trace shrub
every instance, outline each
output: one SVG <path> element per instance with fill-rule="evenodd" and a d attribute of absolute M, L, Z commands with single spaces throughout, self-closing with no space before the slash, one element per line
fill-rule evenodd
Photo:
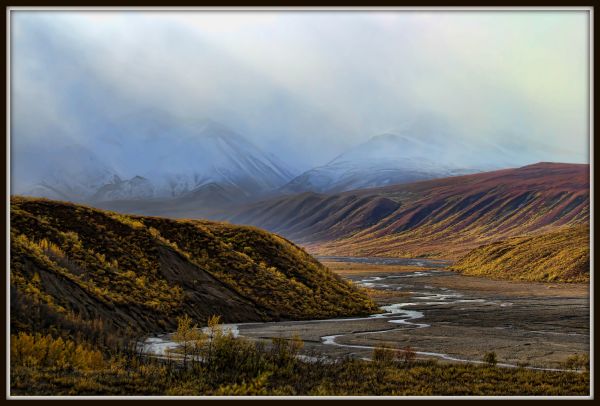
<path fill-rule="evenodd" d="M 83 344 L 77 344 L 71 340 L 64 340 L 60 337 L 56 339 L 49 335 L 43 336 L 39 334 L 32 335 L 21 331 L 18 335 L 11 335 L 11 364 L 14 366 L 24 366 L 32 368 L 39 368 L 89 370 L 97 370 L 104 367 L 104 360 L 100 351 L 88 348 L 88 346 Z"/>
<path fill-rule="evenodd" d="M 575 354 L 568 357 L 564 364 L 565 369 L 576 370 L 589 370 L 589 355 L 585 354 L 579 355 L 581 354 Z"/>
<path fill-rule="evenodd" d="M 201 348 L 202 348 L 207 337 L 198 328 L 196 324 L 192 325 L 192 319 L 187 315 L 178 318 L 178 327 L 176 332 L 173 336 L 174 341 L 180 343 L 183 354 L 184 367 L 187 367 L 188 356 L 199 356 Z"/>
<path fill-rule="evenodd" d="M 408 365 L 412 363 L 416 358 L 416 353 L 413 348 L 407 345 L 407 346 L 402 349 L 398 356 L 402 362 L 406 365 Z"/>
<path fill-rule="evenodd" d="M 396 359 L 397 354 L 395 350 L 385 345 L 377 347 L 373 349 L 373 353 L 372 358 L 374 362 L 383 364 L 384 365 L 389 365 L 393 363 Z"/>
<path fill-rule="evenodd" d="M 484 355 L 483 360 L 488 366 L 495 366 L 497 363 L 497 356 L 495 352 L 489 352 Z"/>

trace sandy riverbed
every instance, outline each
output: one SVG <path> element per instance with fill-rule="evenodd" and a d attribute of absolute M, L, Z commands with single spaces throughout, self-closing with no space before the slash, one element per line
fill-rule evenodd
<path fill-rule="evenodd" d="M 431 358 L 451 362 L 479 362 L 487 351 L 497 352 L 499 362 L 504 364 L 546 368 L 560 368 L 563 361 L 570 355 L 589 353 L 589 286 L 578 284 L 558 284 L 501 281 L 460 275 L 444 270 L 440 263 L 426 261 L 395 264 L 343 262 L 344 257 L 325 262 L 331 269 L 359 285 L 368 288 L 373 297 L 386 312 L 369 317 L 314 321 L 299 321 L 239 324 L 233 327 L 237 334 L 251 339 L 268 340 L 273 337 L 291 337 L 297 334 L 305 341 L 305 354 L 317 352 L 332 357 L 348 356 L 366 358 L 371 356 L 373 347 L 383 345 L 398 348 L 409 346 L 417 352 L 420 358 Z"/>

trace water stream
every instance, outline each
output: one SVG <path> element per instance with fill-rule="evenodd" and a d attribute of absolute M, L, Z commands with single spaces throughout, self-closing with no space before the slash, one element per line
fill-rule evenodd
<path fill-rule="evenodd" d="M 375 346 L 344 343 L 342 338 L 385 333 L 396 330 L 421 329 L 432 327 L 423 321 L 427 311 L 424 307 L 458 304 L 466 305 L 511 307 L 511 302 L 473 297 L 445 287 L 435 287 L 427 285 L 419 285 L 417 290 L 410 282 L 411 278 L 433 277 L 448 273 L 443 268 L 448 262 L 420 259 L 386 258 L 362 258 L 328 257 L 319 259 L 391 265 L 409 265 L 423 267 L 423 270 L 395 274 L 361 277 L 353 280 L 355 284 L 373 289 L 393 291 L 401 291 L 406 301 L 384 305 L 379 308 L 382 312 L 363 317 L 336 318 L 332 319 L 255 323 L 226 324 L 221 327 L 236 336 L 244 336 L 244 330 L 250 327 L 254 333 L 262 328 L 270 328 L 281 325 L 290 328 L 312 323 L 346 323 L 356 321 L 386 320 L 391 325 L 367 331 L 351 332 L 343 332 L 326 335 L 320 337 L 321 345 L 364 350 L 373 350 Z M 177 346 L 169 334 L 146 339 L 141 348 L 144 353 L 159 356 L 164 356 Z M 444 353 L 425 351 L 414 351 L 417 355 L 464 363 L 483 364 L 480 360 L 462 358 Z M 554 371 L 564 371 L 560 369 L 526 366 L 527 369 Z M 562 333 L 538 331 L 530 331 L 541 334 L 578 334 L 569 332 Z M 520 366 L 506 363 L 497 363 L 502 367 L 516 368 Z"/>

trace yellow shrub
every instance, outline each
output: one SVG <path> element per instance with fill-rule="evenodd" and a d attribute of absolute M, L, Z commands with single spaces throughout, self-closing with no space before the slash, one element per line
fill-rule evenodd
<path fill-rule="evenodd" d="M 83 370 L 95 370 L 102 369 L 105 364 L 101 351 L 86 348 L 83 344 L 76 345 L 72 340 L 64 340 L 60 337 L 56 339 L 49 335 L 43 336 L 39 334 L 33 335 L 21 332 L 17 335 L 11 335 L 11 364 L 36 368 L 48 368 L 60 370 L 72 369 Z"/>

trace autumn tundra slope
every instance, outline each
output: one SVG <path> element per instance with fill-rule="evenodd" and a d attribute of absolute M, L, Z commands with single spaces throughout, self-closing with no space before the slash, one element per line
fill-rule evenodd
<path fill-rule="evenodd" d="M 524 280 L 558 282 L 588 282 L 590 277 L 589 234 L 589 226 L 582 224 L 535 236 L 517 237 L 479 247 L 470 252 L 453 265 L 451 269 L 468 275 L 483 276 L 499 279 Z"/>
<path fill-rule="evenodd" d="M 523 167 L 419 182 L 329 195 L 307 193 L 265 201 L 244 208 L 230 218 L 232 222 L 260 226 L 301 243 L 314 253 L 329 255 L 367 256 L 420 256 L 458 258 L 480 245 L 516 236 L 549 232 L 563 226 L 588 223 L 590 206 L 589 195 L 589 165 L 581 164 L 540 163 Z"/>
<path fill-rule="evenodd" d="M 320 318 L 370 313 L 375 306 L 363 293 L 331 272 L 297 246 L 283 238 L 252 227 L 243 227 L 204 221 L 169 220 L 161 218 L 127 216 L 63 202 L 13 197 L 11 201 L 11 320 L 16 331 L 38 329 L 47 324 L 58 326 L 96 323 L 117 331 L 155 332 L 175 328 L 177 316 L 188 314 L 201 324 L 212 314 L 221 315 L 225 322 Z"/>

